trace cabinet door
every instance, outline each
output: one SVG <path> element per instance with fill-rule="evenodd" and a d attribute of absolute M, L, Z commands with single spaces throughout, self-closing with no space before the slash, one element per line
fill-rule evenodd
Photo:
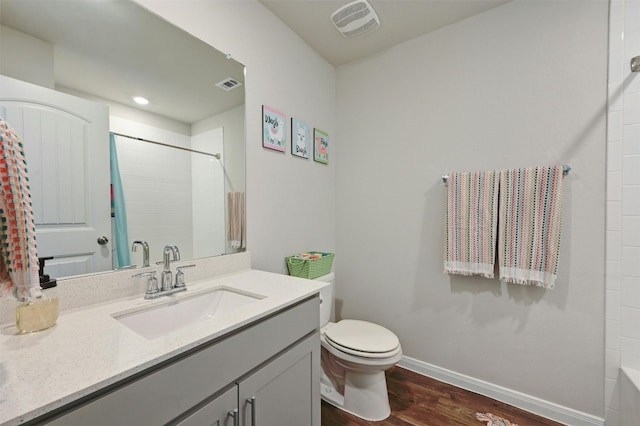
<path fill-rule="evenodd" d="M 234 416 L 239 416 L 237 407 L 238 395 L 237 385 L 233 387 L 211 401 L 181 421 L 176 424 L 180 426 L 233 426 L 237 424 L 234 420 Z"/>
<path fill-rule="evenodd" d="M 241 408 L 241 426 L 274 426 L 293 425 L 297 426 L 320 425 L 319 364 L 320 355 L 318 334 L 316 333 L 273 360 L 239 383 L 239 400 Z"/>

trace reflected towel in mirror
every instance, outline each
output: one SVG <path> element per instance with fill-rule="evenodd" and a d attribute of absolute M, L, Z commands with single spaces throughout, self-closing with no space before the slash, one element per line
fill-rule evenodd
<path fill-rule="evenodd" d="M 245 225 L 245 197 L 244 192 L 237 191 L 227 193 L 227 201 L 226 205 L 227 209 L 227 240 L 231 248 L 246 248 Z"/>
<path fill-rule="evenodd" d="M 39 281 L 39 265 L 36 248 L 36 233 L 29 184 L 25 154 L 22 140 L 4 119 L 0 118 L 0 217 L 1 221 L 0 232 L 0 259 L 3 263 L 3 267 L 0 271 L 0 281 L 2 294 L 12 291 L 14 296 L 20 301 L 27 301 L 41 296 Z"/>

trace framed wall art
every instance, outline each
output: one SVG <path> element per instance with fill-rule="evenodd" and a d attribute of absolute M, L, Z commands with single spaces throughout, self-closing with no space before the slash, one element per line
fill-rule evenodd
<path fill-rule="evenodd" d="M 319 129 L 314 128 L 314 161 L 319 162 L 324 164 L 328 164 L 329 135 L 325 132 Z"/>
<path fill-rule="evenodd" d="M 278 151 L 285 152 L 286 150 L 286 119 L 285 115 L 278 111 L 263 104 L 263 147 Z"/>
<path fill-rule="evenodd" d="M 310 158 L 311 128 L 308 124 L 298 119 L 291 117 L 291 153 L 292 155 L 304 158 Z"/>

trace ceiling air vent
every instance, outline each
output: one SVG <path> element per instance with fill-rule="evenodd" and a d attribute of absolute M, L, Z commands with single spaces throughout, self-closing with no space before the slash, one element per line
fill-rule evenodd
<path fill-rule="evenodd" d="M 217 83 L 216 86 L 226 91 L 229 91 L 241 85 L 242 85 L 242 83 L 230 77 L 229 77 Z"/>
<path fill-rule="evenodd" d="M 347 38 L 351 38 L 363 34 L 367 33 L 376 29 L 380 26 L 380 21 L 376 13 L 369 3 L 365 0 L 357 0 L 346 5 L 334 12 L 331 16 L 331 21 L 342 35 Z"/>

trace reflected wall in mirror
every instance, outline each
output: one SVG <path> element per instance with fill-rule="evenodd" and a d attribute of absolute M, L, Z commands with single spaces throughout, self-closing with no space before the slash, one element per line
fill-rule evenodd
<path fill-rule="evenodd" d="M 0 113 L 25 139 L 35 209 L 39 256 L 55 256 L 47 265 L 46 272 L 56 278 L 107 270 L 128 265 L 118 263 L 114 252 L 119 233 L 114 233 L 109 202 L 109 131 L 128 136 L 115 136 L 115 143 L 126 208 L 129 264 L 143 266 L 143 250 L 130 251 L 133 240 L 148 241 L 151 265 L 161 260 L 164 244 L 179 246 L 183 260 L 235 252 L 244 248 L 231 247 L 226 234 L 226 193 L 245 191 L 244 102 L 244 66 L 208 45 L 128 0 L 0 0 L 0 72 L 3 76 L 0 89 Z M 88 111 L 94 106 L 98 115 L 105 115 L 105 125 L 92 126 Z M 138 106 L 133 100 L 133 96 L 145 96 L 150 102 L 145 106 Z M 96 217 L 106 215 L 107 227 L 100 229 Z M 81 242 L 75 250 L 68 247 L 70 240 Z M 105 246 L 97 242 L 103 235 L 109 241 Z M 14 80 L 37 91 L 13 85 Z M 220 154 L 220 159 L 208 154 Z"/>

